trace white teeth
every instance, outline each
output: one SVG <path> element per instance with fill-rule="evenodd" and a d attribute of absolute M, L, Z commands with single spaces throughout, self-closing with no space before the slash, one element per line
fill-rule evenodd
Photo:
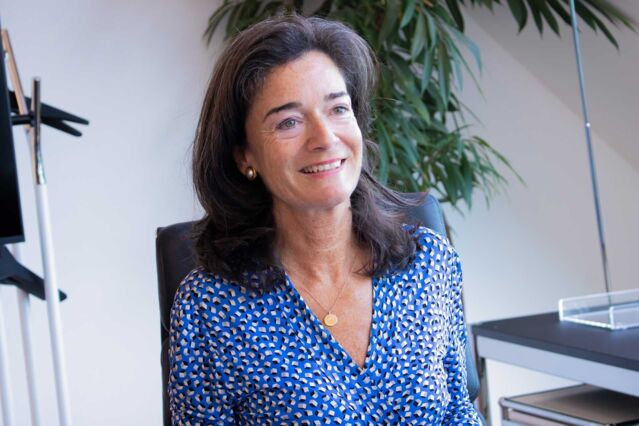
<path fill-rule="evenodd" d="M 338 168 L 341 164 L 341 160 L 337 160 L 334 162 L 325 164 L 317 166 L 310 166 L 303 169 L 301 170 L 305 173 L 315 173 L 319 172 L 326 171 Z"/>

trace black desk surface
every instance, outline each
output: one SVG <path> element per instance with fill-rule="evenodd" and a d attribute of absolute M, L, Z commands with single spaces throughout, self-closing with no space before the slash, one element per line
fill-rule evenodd
<path fill-rule="evenodd" d="M 561 322 L 557 312 L 492 321 L 472 325 L 473 334 L 477 337 L 482 336 L 499 340 L 522 345 L 623 368 L 639 371 L 639 328 L 615 331 L 567 322 Z"/>

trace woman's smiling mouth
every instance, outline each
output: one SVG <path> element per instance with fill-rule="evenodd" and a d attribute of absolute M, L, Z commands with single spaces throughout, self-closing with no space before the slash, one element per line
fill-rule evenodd
<path fill-rule="evenodd" d="M 334 170 L 340 168 L 345 161 L 345 159 L 339 159 L 330 162 L 318 165 L 308 166 L 302 169 L 301 171 L 306 174 L 312 174 L 316 173 L 329 171 Z"/>

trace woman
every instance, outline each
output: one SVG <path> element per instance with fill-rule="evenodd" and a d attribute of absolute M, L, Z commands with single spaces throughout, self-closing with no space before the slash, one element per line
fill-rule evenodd
<path fill-rule="evenodd" d="M 374 180 L 368 158 L 373 143 L 365 139 L 370 123 L 369 99 L 374 82 L 374 60 L 366 43 L 348 27 L 336 22 L 293 16 L 264 21 L 238 35 L 220 57 L 204 101 L 194 148 L 194 182 L 206 214 L 196 228 L 196 249 L 200 266 L 183 280 L 173 304 L 171 320 L 169 399 L 174 424 L 306 424 L 377 425 L 388 424 L 480 424 L 466 390 L 464 350 L 466 335 L 461 304 L 461 272 L 458 257 L 446 240 L 427 229 L 402 226 L 400 213 L 409 203 Z"/>

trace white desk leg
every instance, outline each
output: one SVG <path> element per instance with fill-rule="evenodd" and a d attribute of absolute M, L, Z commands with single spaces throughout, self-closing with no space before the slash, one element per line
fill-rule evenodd
<path fill-rule="evenodd" d="M 5 337 L 5 330 L 4 321 L 1 303 L 2 301 L 0 296 L 0 400 L 2 407 L 2 417 L 4 426 L 13 426 L 14 422 L 12 407 L 13 407 L 13 402 L 10 384 L 10 371 L 8 365 L 8 360 L 7 343 Z"/>
<path fill-rule="evenodd" d="M 490 416 L 490 402 L 488 384 L 488 380 L 486 364 L 486 358 L 479 356 L 477 341 L 477 337 L 473 335 L 474 343 L 475 358 L 477 361 L 477 365 L 480 384 L 480 389 L 476 404 L 477 403 L 480 413 L 484 418 L 488 426 L 492 424 Z"/>
<path fill-rule="evenodd" d="M 488 385 L 488 379 L 486 365 L 486 359 L 480 356 L 478 363 L 478 372 L 480 380 L 480 389 L 479 394 L 477 398 L 480 412 L 486 421 L 486 424 L 489 425 L 493 424 L 492 422 L 490 410 L 490 401 Z"/>

